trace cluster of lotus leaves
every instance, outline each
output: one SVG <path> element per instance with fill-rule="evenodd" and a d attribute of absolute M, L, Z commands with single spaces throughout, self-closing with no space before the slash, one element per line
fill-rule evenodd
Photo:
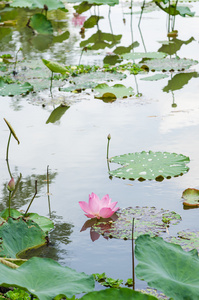
<path fill-rule="evenodd" d="M 189 169 L 186 164 L 190 161 L 189 157 L 180 154 L 165 152 L 155 152 L 151 151 L 147 152 L 142 150 L 142 152 L 138 152 L 115 156 L 107 161 L 117 163 L 122 165 L 122 167 L 115 170 L 109 172 L 110 175 L 113 176 L 125 179 L 129 179 L 134 180 L 136 179 L 141 180 L 156 180 L 161 181 L 165 178 L 169 179 L 172 177 L 180 176 L 189 171 Z"/>
<path fill-rule="evenodd" d="M 132 239 L 132 220 L 134 217 L 134 234 L 133 236 L 135 240 L 139 235 L 147 233 L 151 236 L 156 236 L 165 233 L 167 228 L 172 225 L 177 225 L 181 219 L 180 215 L 172 211 L 162 209 L 158 210 L 157 208 L 153 207 L 141 207 L 137 206 L 134 208 L 130 207 L 122 209 L 116 212 L 118 217 L 115 221 L 107 222 L 102 222 L 98 221 L 97 223 L 92 226 L 91 231 L 92 230 L 102 235 L 106 238 L 114 238 L 127 240 L 128 239 Z"/>

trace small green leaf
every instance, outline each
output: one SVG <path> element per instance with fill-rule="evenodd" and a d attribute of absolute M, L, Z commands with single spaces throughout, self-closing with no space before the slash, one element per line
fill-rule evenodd
<path fill-rule="evenodd" d="M 110 86 L 105 83 L 104 83 L 96 86 L 94 90 L 99 94 L 94 97 L 96 98 L 102 99 L 107 98 L 115 99 L 118 98 L 124 98 L 131 97 L 133 94 L 134 96 L 133 88 L 130 87 L 128 88 L 121 84 L 115 84 L 114 86 Z"/>
<path fill-rule="evenodd" d="M 43 59 L 42 60 L 45 65 L 46 65 L 49 70 L 55 73 L 58 73 L 65 74 L 67 70 L 66 70 L 65 66 L 62 65 L 56 62 L 50 61 Z"/>
<path fill-rule="evenodd" d="M 183 203 L 184 206 L 191 207 L 199 207 L 199 190 L 197 189 L 191 188 L 187 188 L 189 189 L 184 190 L 182 196 L 185 200 Z"/>

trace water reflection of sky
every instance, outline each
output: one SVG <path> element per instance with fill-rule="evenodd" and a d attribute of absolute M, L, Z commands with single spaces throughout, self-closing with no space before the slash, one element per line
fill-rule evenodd
<path fill-rule="evenodd" d="M 46 122 L 56 105 L 43 108 L 26 101 L 26 96 L 19 101 L 6 97 L 0 97 L 0 129 L 1 145 L 0 160 L 1 166 L 0 179 L 3 184 L 9 179 L 5 159 L 5 154 L 8 135 L 8 130 L 3 120 L 4 116 L 13 126 L 21 143 L 18 145 L 12 138 L 10 148 L 10 166 L 13 171 L 17 165 L 16 174 L 22 173 L 23 179 L 32 174 L 44 175 L 48 164 L 52 173 L 57 173 L 50 186 L 52 211 L 63 218 L 63 222 L 73 224 L 69 244 L 59 244 L 59 249 L 68 251 L 58 253 L 62 263 L 78 270 L 88 273 L 99 273 L 106 272 L 108 276 L 125 279 L 131 276 L 131 243 L 126 241 L 98 239 L 94 244 L 90 241 L 89 230 L 79 233 L 86 219 L 77 201 L 87 201 L 89 193 L 94 192 L 101 197 L 108 193 L 113 201 L 118 201 L 118 206 L 125 207 L 138 205 L 142 206 L 146 205 L 173 210 L 182 215 L 183 221 L 175 228 L 170 231 L 174 233 L 182 229 L 198 229 L 198 209 L 185 211 L 183 210 L 181 197 L 183 190 L 189 187 L 198 188 L 199 176 L 199 150 L 198 133 L 199 129 L 198 78 L 192 78 L 189 83 L 180 90 L 174 91 L 174 100 L 178 107 L 172 107 L 173 95 L 162 91 L 168 83 L 168 79 L 155 82 L 138 81 L 139 91 L 144 95 L 140 98 L 135 98 L 116 101 L 108 104 L 89 96 L 84 95 L 85 100 L 74 103 L 62 117 L 57 126 Z M 161 182 L 151 181 L 140 182 L 123 180 L 115 178 L 109 179 L 106 161 L 106 150 L 107 136 L 110 132 L 112 137 L 110 145 L 110 156 L 131 152 L 146 150 L 175 152 L 184 154 L 190 157 L 189 172 L 183 176 Z M 147 51 L 155 51 L 161 46 L 157 41 L 166 39 L 166 16 L 158 11 L 143 16 L 141 27 Z M 198 29 L 195 18 L 184 18 L 176 17 L 176 25 L 181 40 L 187 40 L 193 35 L 196 41 L 182 47 L 177 55 L 184 57 L 198 59 Z M 125 15 L 126 25 L 122 23 L 121 9 L 112 8 L 113 33 L 118 34 L 123 33 L 122 45 L 128 46 L 131 42 L 129 15 Z M 48 205 L 45 186 L 42 187 L 30 210 L 43 215 L 48 215 Z M 108 20 L 100 20 L 100 26 L 102 30 L 108 30 Z M 134 76 L 124 81 L 127 86 L 135 87 Z M 78 47 L 79 34 L 76 29 L 74 40 L 74 48 Z M 136 26 L 133 38 L 141 43 L 139 33 Z M 95 61 L 101 63 L 102 55 L 95 55 Z M 88 62 L 88 54 L 83 56 L 82 63 Z M 97 29 L 90 29 L 87 34 L 87 38 Z M 107 14 L 108 10 L 102 7 L 100 11 Z M 64 45 L 56 48 L 63 52 Z M 136 51 L 143 51 L 142 44 Z M 134 15 L 134 20 L 138 21 L 138 15 Z M 21 106 L 21 110 L 14 110 L 17 106 Z M 198 71 L 198 65 L 191 68 Z M 198 10 L 197 2 L 193 10 Z M 111 163 L 111 169 L 117 166 Z M 49 52 L 44 55 L 51 57 Z M 78 63 L 76 57 L 73 63 Z M 115 18 L 120 21 L 114 23 Z M 27 208 L 24 203 L 22 209 Z"/>

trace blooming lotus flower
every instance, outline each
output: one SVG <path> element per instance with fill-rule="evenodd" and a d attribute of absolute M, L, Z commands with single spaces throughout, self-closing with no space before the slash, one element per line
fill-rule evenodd
<path fill-rule="evenodd" d="M 15 185 L 14 178 L 12 177 L 7 186 L 7 189 L 11 192 L 15 189 Z"/>
<path fill-rule="evenodd" d="M 95 218 L 100 219 L 100 217 L 104 218 L 108 218 L 112 216 L 119 208 L 120 207 L 115 207 L 117 203 L 118 202 L 112 202 L 111 204 L 111 199 L 110 199 L 108 194 L 104 196 L 100 201 L 99 197 L 96 194 L 92 193 L 89 196 L 89 203 L 88 203 L 84 201 L 80 201 L 79 204 L 83 211 L 87 213 L 85 215 L 89 218 Z"/>

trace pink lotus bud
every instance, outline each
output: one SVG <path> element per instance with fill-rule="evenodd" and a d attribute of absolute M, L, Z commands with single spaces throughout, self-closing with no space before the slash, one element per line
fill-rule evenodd
<path fill-rule="evenodd" d="M 7 189 L 11 192 L 15 189 L 15 185 L 14 178 L 12 177 L 7 186 Z"/>

